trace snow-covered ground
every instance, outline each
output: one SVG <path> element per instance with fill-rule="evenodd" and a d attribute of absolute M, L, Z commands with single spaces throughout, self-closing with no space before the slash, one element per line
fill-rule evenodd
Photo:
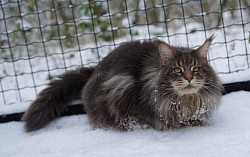
<path fill-rule="evenodd" d="M 152 129 L 129 132 L 120 132 L 113 130 L 103 130 L 99 129 L 95 130 L 90 126 L 86 115 L 63 117 L 57 120 L 46 127 L 38 131 L 26 134 L 23 130 L 23 122 L 12 122 L 0 124 L 0 156 L 3 157 L 133 157 L 137 156 L 142 157 L 156 157 L 160 156 L 183 157 L 249 157 L 250 151 L 250 109 L 249 105 L 250 99 L 250 92 L 240 91 L 223 96 L 221 106 L 213 119 L 213 124 L 201 127 L 190 127 L 182 129 L 162 132 Z"/>

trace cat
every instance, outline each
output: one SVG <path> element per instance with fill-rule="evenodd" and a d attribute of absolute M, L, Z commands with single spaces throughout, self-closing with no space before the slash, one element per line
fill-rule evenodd
<path fill-rule="evenodd" d="M 40 129 L 53 120 L 61 115 L 72 101 L 79 98 L 81 99 L 88 116 L 90 124 L 95 128 L 112 128 L 123 131 L 131 131 L 143 128 L 153 128 L 164 131 L 164 130 L 175 129 L 185 126 L 200 126 L 209 123 L 212 115 L 220 103 L 223 87 L 218 77 L 213 69 L 208 63 L 207 53 L 215 35 L 211 35 L 199 48 L 195 49 L 184 47 L 172 46 L 158 39 L 141 41 L 134 41 L 125 43 L 114 50 L 108 55 L 95 67 L 90 68 L 82 67 L 72 71 L 67 72 L 57 79 L 53 80 L 49 83 L 48 87 L 43 90 L 25 113 L 22 118 L 25 123 L 25 130 L 28 132 Z"/>

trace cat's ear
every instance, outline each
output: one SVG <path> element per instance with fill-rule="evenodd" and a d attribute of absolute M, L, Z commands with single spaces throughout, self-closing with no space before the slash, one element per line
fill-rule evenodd
<path fill-rule="evenodd" d="M 207 61 L 207 57 L 208 51 L 214 38 L 217 36 L 213 35 L 209 37 L 200 47 L 196 50 L 199 55 Z"/>
<path fill-rule="evenodd" d="M 174 56 L 174 49 L 169 45 L 163 42 L 164 43 L 159 44 L 158 48 L 159 50 L 160 55 L 162 60 L 162 64 L 164 65 L 168 64 L 169 60 L 171 60 Z"/>

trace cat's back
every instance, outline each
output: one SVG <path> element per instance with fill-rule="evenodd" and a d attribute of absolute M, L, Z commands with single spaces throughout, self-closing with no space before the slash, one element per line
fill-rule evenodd
<path fill-rule="evenodd" d="M 136 71 L 141 70 L 142 66 L 145 66 L 144 61 L 145 63 L 145 60 L 152 56 L 156 56 L 158 55 L 157 51 L 158 51 L 157 47 L 157 43 L 153 41 L 132 41 L 134 42 L 129 42 L 125 43 L 118 47 L 114 50 L 100 62 L 96 68 L 97 71 L 101 71 L 110 72 L 113 70 L 113 72 L 117 72 L 121 73 L 124 72 L 124 73 L 129 71 L 131 72 L 135 70 Z"/>

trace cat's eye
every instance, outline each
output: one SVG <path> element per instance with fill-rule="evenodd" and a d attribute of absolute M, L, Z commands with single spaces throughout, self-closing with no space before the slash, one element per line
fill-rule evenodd
<path fill-rule="evenodd" d="M 181 73 L 182 72 L 182 68 L 180 67 L 176 67 L 173 69 L 175 73 Z"/>
<path fill-rule="evenodd" d="M 196 72 L 200 71 L 200 67 L 192 67 L 192 71 L 195 72 Z"/>

